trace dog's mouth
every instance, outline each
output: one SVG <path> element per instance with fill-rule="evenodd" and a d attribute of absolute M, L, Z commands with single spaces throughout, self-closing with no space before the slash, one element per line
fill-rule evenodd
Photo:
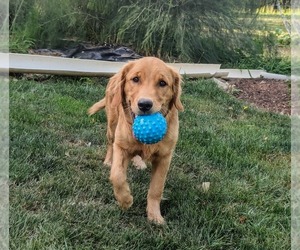
<path fill-rule="evenodd" d="M 131 108 L 130 107 L 130 111 L 132 119 L 133 121 L 135 119 L 137 115 L 133 112 Z"/>

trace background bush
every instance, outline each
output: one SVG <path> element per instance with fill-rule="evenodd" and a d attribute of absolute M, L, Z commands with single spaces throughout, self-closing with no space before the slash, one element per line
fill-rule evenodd
<path fill-rule="evenodd" d="M 25 51 L 29 48 L 51 48 L 62 47 L 66 40 L 83 41 L 89 41 L 99 45 L 105 43 L 127 45 L 142 55 L 154 55 L 170 61 L 177 60 L 184 62 L 233 63 L 253 55 L 263 54 L 266 45 L 272 47 L 272 40 L 259 36 L 256 29 L 255 10 L 267 1 L 233 0 L 222 1 L 216 0 L 169 0 L 165 1 L 153 0 L 144 1 L 124 0 L 54 0 L 50 1 L 34 0 L 10 0 L 10 15 L 11 51 Z"/>

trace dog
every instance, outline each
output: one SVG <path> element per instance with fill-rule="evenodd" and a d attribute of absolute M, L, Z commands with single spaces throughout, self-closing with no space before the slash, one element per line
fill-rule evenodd
<path fill-rule="evenodd" d="M 115 197 L 120 207 L 125 210 L 131 207 L 133 200 L 127 180 L 127 168 L 131 158 L 136 166 L 140 168 L 146 167 L 145 161 L 150 162 L 152 166 L 150 186 L 148 191 L 147 200 L 147 217 L 149 221 L 158 224 L 164 224 L 165 222 L 160 210 L 160 205 L 166 179 L 172 157 L 178 138 L 179 122 L 178 115 L 178 111 L 183 111 L 183 106 L 180 98 L 182 90 L 181 85 L 181 77 L 179 73 L 159 59 L 154 57 L 146 57 L 127 63 L 118 73 L 111 77 L 106 88 L 105 97 L 89 108 L 88 113 L 91 115 L 105 108 L 107 117 L 107 153 L 103 164 L 111 166 L 110 179 L 113 186 Z M 139 115 L 152 114 L 160 111 L 167 121 L 167 132 L 163 139 L 155 144 L 143 144 L 136 140 L 132 131 L 132 126 L 135 116 Z"/>

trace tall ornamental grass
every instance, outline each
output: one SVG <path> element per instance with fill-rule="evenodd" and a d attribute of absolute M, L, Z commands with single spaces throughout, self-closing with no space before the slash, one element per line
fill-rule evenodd
<path fill-rule="evenodd" d="M 101 44 L 105 43 L 126 45 L 131 47 L 142 55 L 154 55 L 166 59 L 187 62 L 234 62 L 241 58 L 247 57 L 262 52 L 262 47 L 257 41 L 253 32 L 255 28 L 253 14 L 260 1 L 255 3 L 249 0 L 240 1 L 234 0 L 223 1 L 215 0 L 173 0 L 163 1 L 153 0 L 143 1 L 125 0 L 121 1 L 115 0 L 54 0 L 50 1 L 34 0 L 10 0 L 10 17 L 11 51 L 25 51 L 31 48 L 54 47 L 61 47 L 65 45 L 65 40 L 86 41 Z"/>

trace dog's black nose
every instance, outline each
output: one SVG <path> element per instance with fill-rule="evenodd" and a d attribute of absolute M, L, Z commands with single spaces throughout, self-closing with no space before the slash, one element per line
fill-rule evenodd
<path fill-rule="evenodd" d="M 143 112 L 146 112 L 150 110 L 152 108 L 153 104 L 152 100 L 143 98 L 142 98 L 138 101 L 138 105 L 139 109 Z"/>

